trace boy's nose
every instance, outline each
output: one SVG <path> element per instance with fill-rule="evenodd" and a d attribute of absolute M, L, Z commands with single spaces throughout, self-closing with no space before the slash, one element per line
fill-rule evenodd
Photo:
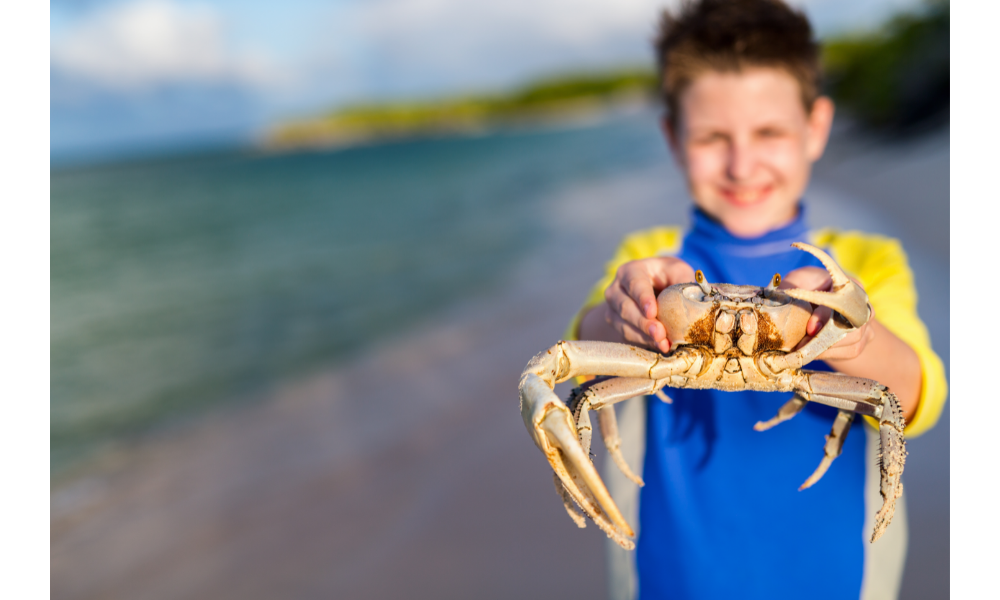
<path fill-rule="evenodd" d="M 727 170 L 727 174 L 732 180 L 737 181 L 744 180 L 750 177 L 753 171 L 755 159 L 753 151 L 748 144 L 737 142 L 730 143 Z"/>

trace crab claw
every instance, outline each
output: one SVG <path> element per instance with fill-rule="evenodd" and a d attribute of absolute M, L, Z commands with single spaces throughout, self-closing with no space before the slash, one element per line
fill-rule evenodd
<path fill-rule="evenodd" d="M 833 285 L 830 292 L 795 289 L 788 289 L 783 291 L 790 297 L 806 301 L 816 305 L 828 307 L 839 313 L 848 320 L 853 327 L 857 328 L 863 326 L 870 317 L 871 311 L 865 292 L 853 281 L 846 274 L 828 254 L 818 248 L 804 243 L 796 242 L 792 246 L 811 254 L 820 260 L 831 276 Z"/>
<path fill-rule="evenodd" d="M 588 454 L 581 446 L 569 409 L 554 393 L 544 380 L 533 373 L 526 373 L 521 382 L 522 415 L 535 442 L 545 455 L 564 491 L 608 536 L 627 549 L 634 549 L 634 533 L 616 506 Z M 581 526 L 582 520 L 574 519 Z"/>
<path fill-rule="evenodd" d="M 605 375 L 616 379 L 606 382 L 611 389 L 595 403 L 593 397 L 574 394 L 575 401 L 587 400 L 587 408 L 602 411 L 615 402 L 651 392 L 674 376 L 701 367 L 703 355 L 700 351 L 676 349 L 668 356 L 622 344 L 592 341 L 561 342 L 531 358 L 522 373 L 519 386 L 520 410 L 524 424 L 537 447 L 544 453 L 558 480 L 557 488 L 572 519 L 581 527 L 584 521 L 573 507 L 573 502 L 612 539 L 626 550 L 634 549 L 634 532 L 623 517 L 590 459 L 589 450 L 591 432 L 587 412 L 581 410 L 579 425 L 575 425 L 571 409 L 553 393 L 554 386 L 575 376 Z M 602 429 L 607 445 L 609 436 L 615 442 L 617 437 L 610 428 Z M 609 448 L 614 459 L 617 443 L 610 443 Z"/>

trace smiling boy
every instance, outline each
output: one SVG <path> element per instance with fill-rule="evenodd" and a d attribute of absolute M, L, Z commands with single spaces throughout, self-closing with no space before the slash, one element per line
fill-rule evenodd
<path fill-rule="evenodd" d="M 899 242 L 881 236 L 807 228 L 802 200 L 812 165 L 824 152 L 834 113 L 833 102 L 819 94 L 818 49 L 806 18 L 777 0 L 706 0 L 683 5 L 676 15 L 665 12 L 656 46 L 666 113 L 661 128 L 684 175 L 694 204 L 691 228 L 658 227 L 628 235 L 570 327 L 567 338 L 624 342 L 669 352 L 666 330 L 656 319 L 656 294 L 669 285 L 695 280 L 693 268 L 701 269 L 710 282 L 765 285 L 776 271 L 784 275 L 783 285 L 821 290 L 830 284 L 828 274 L 812 256 L 789 247 L 792 241 L 805 241 L 823 248 L 867 290 L 875 318 L 831 348 L 809 366 L 877 380 L 890 388 L 902 403 L 908 439 L 934 426 L 947 395 L 943 368 L 918 317 L 912 275 Z M 640 492 L 610 468 L 604 475 L 618 504 L 639 527 L 635 554 L 608 545 L 612 597 L 671 598 L 893 598 L 897 595 L 906 548 L 905 503 L 900 499 L 893 524 L 878 543 L 868 546 L 874 513 L 882 503 L 877 491 L 877 440 L 862 419 L 856 419 L 841 456 L 819 484 L 801 494 L 796 488 L 813 470 L 837 410 L 811 404 L 794 419 L 762 434 L 754 431 L 751 424 L 769 419 L 788 398 L 786 394 L 670 389 L 671 406 L 652 398 L 627 402 L 619 414 L 624 449 L 647 483 Z M 806 331 L 812 336 L 830 314 L 827 309 L 816 309 Z"/>

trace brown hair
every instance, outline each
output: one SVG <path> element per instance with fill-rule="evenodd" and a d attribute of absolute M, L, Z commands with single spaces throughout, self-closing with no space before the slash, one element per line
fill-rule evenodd
<path fill-rule="evenodd" d="M 674 15 L 669 10 L 663 10 L 655 43 L 659 75 L 660 91 L 667 109 L 667 118 L 676 127 L 679 97 L 696 76 L 707 70 L 722 72 L 738 72 L 750 66 L 782 68 L 799 82 L 802 101 L 807 112 L 811 112 L 813 103 L 819 94 L 820 81 L 819 48 L 807 17 L 779 0 L 685 0 Z"/>

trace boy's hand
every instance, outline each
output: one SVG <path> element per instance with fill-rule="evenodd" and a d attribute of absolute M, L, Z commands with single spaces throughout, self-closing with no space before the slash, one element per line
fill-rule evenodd
<path fill-rule="evenodd" d="M 874 319 L 874 312 L 868 322 L 864 325 L 848 335 L 817 357 L 818 360 L 833 361 L 854 359 L 861 355 L 867 345 L 875 337 L 875 328 L 870 327 Z M 790 272 L 782 279 L 779 289 L 795 288 L 811 290 L 829 291 L 832 287 L 832 280 L 827 270 L 817 267 L 803 267 Z M 807 337 L 800 342 L 796 349 L 804 345 L 809 339 L 817 334 L 832 315 L 832 311 L 829 307 L 818 306 L 814 310 L 806 326 Z M 861 283 L 852 278 L 860 287 Z"/>
<path fill-rule="evenodd" d="M 672 257 L 657 257 L 632 261 L 624 264 L 618 270 L 615 279 L 605 292 L 605 321 L 629 343 L 656 349 L 664 353 L 669 352 L 670 346 L 665 328 L 657 319 L 657 295 L 665 288 L 678 283 L 694 282 L 694 271 L 685 261 Z"/>

